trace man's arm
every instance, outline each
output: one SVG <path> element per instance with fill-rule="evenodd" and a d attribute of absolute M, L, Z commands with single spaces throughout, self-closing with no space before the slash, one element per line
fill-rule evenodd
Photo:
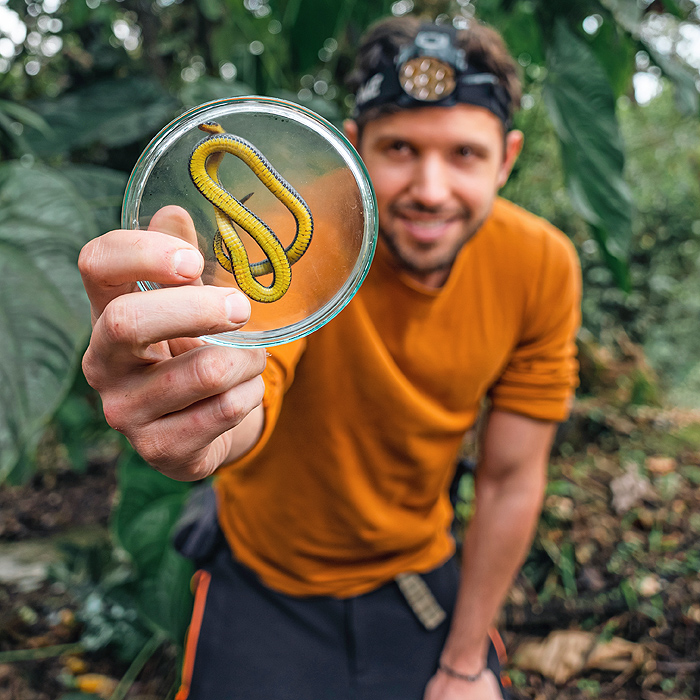
<path fill-rule="evenodd" d="M 488 645 L 488 629 L 492 624 L 516 574 L 529 550 L 542 505 L 548 460 L 556 426 L 552 423 L 538 421 L 515 414 L 495 411 L 490 415 L 485 431 L 482 454 L 475 481 L 475 512 L 465 535 L 460 585 L 450 632 L 441 657 L 441 663 L 462 674 L 474 675 L 484 668 Z M 478 681 L 472 682 L 454 678 L 439 671 L 426 688 L 425 700 L 491 700 L 501 697 L 496 682 L 491 673 L 483 673 Z"/>

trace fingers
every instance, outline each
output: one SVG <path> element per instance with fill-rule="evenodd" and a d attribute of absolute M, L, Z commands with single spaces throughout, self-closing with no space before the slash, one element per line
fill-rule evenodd
<path fill-rule="evenodd" d="M 258 377 L 266 366 L 266 353 L 259 349 L 234 349 L 218 346 L 204 345 L 164 362 L 158 362 L 127 375 L 115 376 L 110 388 L 105 387 L 103 399 L 104 412 L 111 426 L 122 431 L 129 425 L 145 425 L 166 416 L 187 410 L 191 406 L 212 397 L 221 397 L 231 390 Z M 241 406 L 223 399 L 225 405 L 221 410 L 227 414 L 224 419 L 225 429 L 229 429 L 243 418 L 244 414 L 239 412 L 253 407 L 246 404 Z"/>
<path fill-rule="evenodd" d="M 223 463 L 231 447 L 227 438 L 234 428 L 241 430 L 243 421 L 250 418 L 256 408 L 260 409 L 264 390 L 262 378 L 258 376 L 233 388 L 228 391 L 192 405 L 185 410 L 165 416 L 149 424 L 131 440 L 135 448 L 146 460 L 160 471 L 177 480 L 194 480 L 203 478 L 211 474 Z"/>
<path fill-rule="evenodd" d="M 92 305 L 94 322 L 110 301 L 123 294 L 133 291 L 137 281 L 144 280 L 164 285 L 177 285 L 190 284 L 199 277 L 203 269 L 204 260 L 196 245 L 196 232 L 189 214 L 179 207 L 166 207 L 155 214 L 150 225 L 159 226 L 159 230 L 140 231 L 118 230 L 110 232 L 91 241 L 81 251 L 78 262 L 84 285 Z"/>
<path fill-rule="evenodd" d="M 97 371 L 104 413 L 109 425 L 123 433 L 146 461 L 173 478 L 188 480 L 203 478 L 219 466 L 229 451 L 230 441 L 222 437 L 243 421 L 262 401 L 264 384 L 260 375 L 265 367 L 267 353 L 262 349 L 232 349 L 219 346 L 203 345 L 172 359 L 131 369 L 123 374 L 114 373 L 108 376 L 105 371 Z M 85 373 L 90 382 L 92 372 L 88 368 Z"/>
<path fill-rule="evenodd" d="M 121 428 L 137 451 L 153 466 L 172 477 L 182 480 L 190 480 L 202 478 L 215 470 L 229 452 L 230 441 L 221 439 L 242 423 L 261 402 L 264 394 L 264 384 L 260 375 L 265 363 L 265 352 L 260 350 L 239 351 L 248 357 L 236 359 L 237 369 L 223 373 L 219 380 L 212 369 L 208 374 L 208 379 L 199 378 L 189 385 L 186 381 L 187 370 L 177 373 L 182 382 L 179 389 L 162 400 L 151 399 L 145 386 L 138 392 L 145 400 L 136 400 L 136 395 L 124 391 L 108 393 L 104 403 L 105 413 L 111 426 Z M 168 381 L 173 376 L 162 376 L 153 383 L 154 390 L 167 390 Z M 166 405 L 183 405 L 182 409 L 163 414 Z M 210 356 L 204 361 L 216 365 L 216 358 Z M 203 352 L 217 349 L 202 347 Z"/>
<path fill-rule="evenodd" d="M 250 302 L 241 292 L 227 288 L 207 286 L 187 286 L 159 289 L 146 292 L 123 295 L 113 300 L 105 309 L 95 324 L 91 344 L 91 351 L 101 358 L 103 365 L 120 365 L 124 362 L 130 364 L 135 357 L 148 362 L 164 357 L 159 353 L 154 355 L 151 346 L 162 341 L 183 337 L 193 338 L 203 335 L 236 330 L 248 321 L 250 314 Z M 124 367 L 118 366 L 113 371 L 123 371 Z"/>

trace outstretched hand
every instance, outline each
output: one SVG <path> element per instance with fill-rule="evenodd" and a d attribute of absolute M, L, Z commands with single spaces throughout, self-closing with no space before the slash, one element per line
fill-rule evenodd
<path fill-rule="evenodd" d="M 209 345 L 198 339 L 201 335 L 237 330 L 250 319 L 250 302 L 239 290 L 202 285 L 200 277 L 205 263 L 196 245 L 196 233 L 190 216 L 181 208 L 172 206 L 160 210 L 152 219 L 149 231 L 115 230 L 89 242 L 80 254 L 79 266 L 91 305 L 93 329 L 91 340 L 82 363 L 87 381 L 100 393 L 107 422 L 125 435 L 145 460 L 167 475 L 180 480 L 195 480 L 208 476 L 227 459 L 248 450 L 262 430 L 262 400 L 264 385 L 260 375 L 266 363 L 264 349 L 238 349 Z M 139 292 L 136 281 L 145 279 L 164 286 L 158 290 Z"/>

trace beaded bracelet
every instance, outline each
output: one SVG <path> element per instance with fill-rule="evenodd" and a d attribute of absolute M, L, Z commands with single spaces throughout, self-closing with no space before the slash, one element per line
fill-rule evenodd
<path fill-rule="evenodd" d="M 453 678 L 469 682 L 476 682 L 482 675 L 486 669 L 485 667 L 475 674 L 463 674 L 456 671 L 442 662 L 440 662 L 439 666 L 439 670 L 443 672 L 447 675 Z"/>

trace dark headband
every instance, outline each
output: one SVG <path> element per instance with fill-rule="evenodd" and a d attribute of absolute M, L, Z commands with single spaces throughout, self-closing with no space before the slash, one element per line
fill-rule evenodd
<path fill-rule="evenodd" d="M 354 117 L 358 117 L 371 108 L 392 104 L 405 109 L 429 106 L 452 106 L 461 103 L 483 107 L 489 110 L 503 122 L 506 132 L 512 127 L 510 112 L 511 102 L 509 94 L 493 74 L 480 71 L 467 63 L 464 50 L 456 47 L 456 31 L 451 27 L 430 24 L 422 26 L 412 43 L 400 49 L 395 58 L 383 56 L 375 73 L 357 89 Z"/>

